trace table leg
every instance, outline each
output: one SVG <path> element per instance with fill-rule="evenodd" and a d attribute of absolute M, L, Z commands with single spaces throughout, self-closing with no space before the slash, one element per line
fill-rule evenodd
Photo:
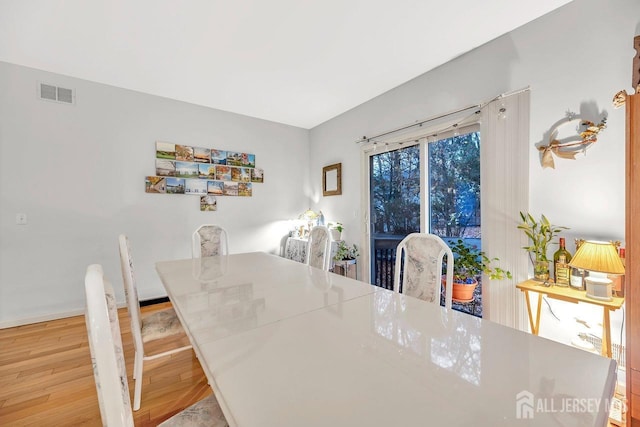
<path fill-rule="evenodd" d="M 539 330 L 541 315 L 541 310 L 543 295 L 539 293 L 538 296 L 537 307 L 536 320 L 534 336 L 539 334 Z"/>
<path fill-rule="evenodd" d="M 612 357 L 611 346 L 610 316 L 609 309 L 603 306 L 603 334 L 601 354 L 606 357 L 610 358 Z"/>
<path fill-rule="evenodd" d="M 529 321 L 532 334 L 538 335 L 541 307 L 541 294 L 538 299 L 537 312 L 537 316 L 534 323 L 533 315 L 531 305 L 529 293 L 527 290 L 523 290 L 525 297 L 527 306 L 528 314 Z"/>

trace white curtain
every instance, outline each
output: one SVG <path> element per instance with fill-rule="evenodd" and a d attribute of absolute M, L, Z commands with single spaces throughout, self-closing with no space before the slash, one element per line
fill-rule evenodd
<path fill-rule="evenodd" d="M 530 94 L 528 89 L 511 95 L 502 97 L 490 103 L 482 110 L 481 141 L 481 210 L 482 248 L 490 258 L 495 257 L 500 259 L 499 265 L 511 271 L 513 278 L 493 282 L 485 275 L 483 279 L 483 317 L 492 321 L 522 330 L 527 330 L 527 312 L 522 292 L 515 288 L 516 284 L 527 279 L 529 272 L 529 263 L 526 253 L 522 247 L 527 245 L 526 235 L 516 228 L 520 221 L 519 211 L 528 212 L 529 194 L 529 155 L 530 151 L 529 126 Z"/>

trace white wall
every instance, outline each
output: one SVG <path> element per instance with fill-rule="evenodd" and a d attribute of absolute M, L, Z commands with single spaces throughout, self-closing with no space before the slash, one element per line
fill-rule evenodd
<path fill-rule="evenodd" d="M 342 161 L 343 171 L 343 195 L 323 198 L 320 191 L 321 181 L 313 180 L 309 192 L 314 198 L 315 205 L 329 217 L 342 220 L 346 225 L 345 240 L 358 242 L 364 234 L 363 212 L 360 205 L 361 179 L 360 148 L 353 142 L 364 136 L 369 136 L 463 107 L 488 100 L 504 92 L 531 86 L 530 161 L 530 212 L 537 216 L 543 212 L 555 224 L 572 227 L 566 235 L 568 242 L 573 242 L 573 237 L 624 239 L 624 110 L 612 110 L 612 96 L 621 89 L 631 92 L 631 62 L 635 52 L 632 48 L 634 35 L 640 33 L 640 3 L 636 0 L 576 0 L 556 11 L 464 55 L 311 130 L 310 172 L 319 176 L 322 166 Z M 564 117 L 567 110 L 598 119 L 598 113 L 608 112 L 608 126 L 594 146 L 576 160 L 556 160 L 556 169 L 541 169 L 535 144 L 541 141 L 554 122 Z M 394 64 L 379 64 L 390 67 Z"/>
<path fill-rule="evenodd" d="M 309 205 L 302 195 L 308 164 L 308 130 L 297 128 L 0 62 L 0 327 L 78 311 L 84 308 L 83 278 L 86 265 L 101 262 L 123 301 L 117 244 L 118 233 L 127 233 L 131 241 L 141 300 L 166 295 L 154 269 L 154 263 L 160 260 L 190 257 L 191 232 L 202 223 L 218 223 L 229 231 L 231 252 L 258 251 L 278 252 L 281 238 L 288 230 L 287 219 L 295 217 Z M 265 183 L 254 184 L 253 197 L 218 197 L 218 212 L 200 212 L 198 196 L 148 194 L 144 193 L 144 177 L 155 174 L 155 140 L 255 153 L 258 167 L 265 169 Z M 76 89 L 77 103 L 73 106 L 41 101 L 35 95 L 38 81 Z M 15 225 L 15 213 L 27 213 L 28 225 Z"/>

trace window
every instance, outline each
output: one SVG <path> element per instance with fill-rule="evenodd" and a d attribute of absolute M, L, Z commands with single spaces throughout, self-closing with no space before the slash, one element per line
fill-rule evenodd
<path fill-rule="evenodd" d="M 392 290 L 396 246 L 409 233 L 428 231 L 445 239 L 460 238 L 474 239 L 474 244 L 480 245 L 480 135 L 478 125 L 465 127 L 462 135 L 450 133 L 445 134 L 436 141 L 427 143 L 424 139 L 411 145 L 398 144 L 382 152 L 372 151 L 369 155 L 369 210 L 371 231 L 369 244 L 371 283 Z"/>
<path fill-rule="evenodd" d="M 518 211 L 529 211 L 529 159 L 531 148 L 529 130 L 529 89 L 525 88 L 496 98 L 481 107 L 478 117 L 482 124 L 480 152 L 480 165 L 481 189 L 480 198 L 482 249 L 491 256 L 499 257 L 502 265 L 511 271 L 514 280 L 492 281 L 489 287 L 487 277 L 482 290 L 483 317 L 501 324 L 526 330 L 527 326 L 526 309 L 523 298 L 513 285 L 528 278 L 530 263 L 521 248 L 527 241 L 515 226 L 519 221 Z M 445 119 L 436 124 L 437 119 L 421 122 L 430 124 L 414 131 L 407 139 L 407 133 L 393 140 L 388 139 L 383 143 L 363 145 L 363 189 L 362 208 L 371 227 L 365 227 L 365 237 L 362 243 L 371 250 L 361 252 L 363 266 L 372 265 L 376 256 L 374 249 L 377 238 L 386 236 L 375 236 L 379 231 L 374 224 L 381 219 L 373 217 L 379 214 L 372 207 L 372 163 L 370 157 L 415 145 L 421 150 L 418 161 L 425 164 L 420 170 L 422 183 L 427 181 L 429 174 L 428 167 L 434 168 L 427 161 L 427 145 L 424 138 L 447 126 L 444 120 L 454 123 L 453 115 L 444 115 Z M 460 192 L 468 194 L 472 189 L 466 184 L 449 187 L 456 195 L 456 207 L 465 212 L 473 212 L 471 199 L 467 197 L 458 197 Z M 434 231 L 439 234 L 438 227 L 443 227 L 444 221 L 436 216 L 425 217 L 421 208 L 420 230 L 430 230 L 430 223 L 434 224 Z M 420 190 L 421 207 L 430 204 L 427 186 L 423 185 Z M 448 227 L 457 227 L 466 237 L 473 227 L 463 225 L 458 218 L 458 224 L 452 223 Z M 376 279 L 368 268 L 364 267 L 362 278 L 376 284 Z M 422 139 L 421 143 L 407 143 L 412 139 Z M 472 213 L 468 224 L 476 222 Z M 388 248 L 385 256 L 392 256 Z M 441 135 L 442 140 L 450 136 Z M 405 141 L 404 147 L 399 141 Z M 395 239 L 399 236 L 390 236 Z"/>

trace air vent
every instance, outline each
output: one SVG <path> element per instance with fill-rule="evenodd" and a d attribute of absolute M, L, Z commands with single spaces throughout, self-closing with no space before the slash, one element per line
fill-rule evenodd
<path fill-rule="evenodd" d="M 69 104 L 74 104 L 75 99 L 75 95 L 73 89 L 65 88 L 43 83 L 39 83 L 39 95 L 40 99 L 62 103 Z"/>

